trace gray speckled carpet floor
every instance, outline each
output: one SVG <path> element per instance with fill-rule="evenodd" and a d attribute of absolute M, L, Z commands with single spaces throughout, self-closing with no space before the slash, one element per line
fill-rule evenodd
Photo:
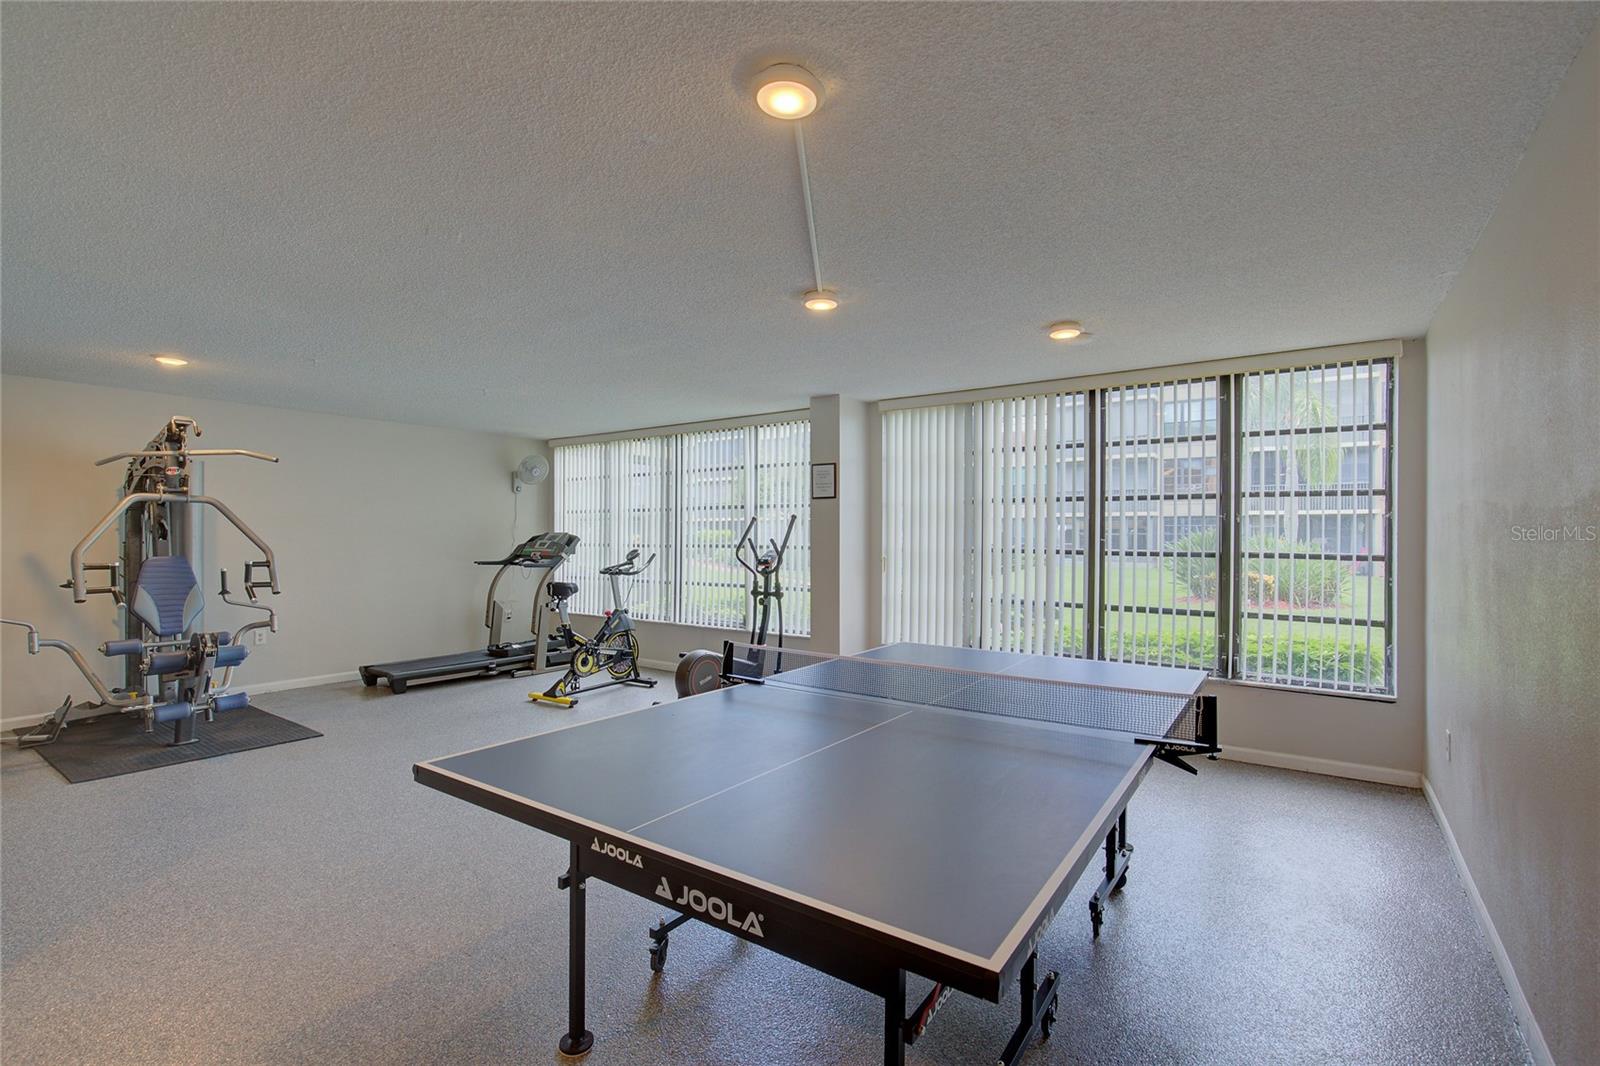
<path fill-rule="evenodd" d="M 528 678 L 423 686 L 398 697 L 354 683 L 261 696 L 259 706 L 325 732 L 324 738 L 70 786 L 34 753 L 7 749 L 0 759 L 0 1054 L 6 1064 L 553 1063 L 565 1015 L 565 896 L 554 887 L 566 855 L 562 842 L 412 783 L 412 762 L 671 697 L 670 679 L 656 690 L 610 689 L 565 712 L 527 705 Z M 1157 764 L 1129 809 L 1134 865 L 1096 943 L 1085 911 L 1092 870 L 1041 944 L 1041 964 L 1063 972 L 1060 1024 L 1024 1061 L 1033 1064 L 1298 1063 L 1492 1064 L 1529 1061 L 1502 984 L 1424 798 L 1415 791 L 1222 762 L 1204 763 L 1198 780 Z M 598 1039 L 586 1063 L 874 1064 L 879 1061 L 880 1000 L 776 956 L 693 923 L 674 935 L 667 972 L 651 977 L 644 930 L 660 913 L 646 901 L 591 881 L 589 1023 Z M 998 1006 L 956 995 L 908 1055 L 911 1064 L 993 1062 L 1014 1023 L 1015 995 Z"/>

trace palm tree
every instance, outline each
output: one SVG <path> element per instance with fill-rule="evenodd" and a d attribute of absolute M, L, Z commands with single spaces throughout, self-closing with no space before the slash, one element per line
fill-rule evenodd
<path fill-rule="evenodd" d="M 1293 493 L 1303 487 L 1307 489 L 1323 488 L 1338 482 L 1342 456 L 1338 429 L 1338 412 L 1326 403 L 1320 372 L 1296 371 L 1246 376 L 1245 423 L 1246 429 L 1309 430 L 1305 435 L 1291 434 L 1287 448 L 1277 442 L 1273 451 L 1281 460 L 1275 471 L 1277 483 Z M 1288 495 L 1284 511 L 1290 539 L 1299 539 L 1301 504 L 1299 495 Z M 1313 392 L 1311 374 L 1318 373 L 1318 388 Z"/>

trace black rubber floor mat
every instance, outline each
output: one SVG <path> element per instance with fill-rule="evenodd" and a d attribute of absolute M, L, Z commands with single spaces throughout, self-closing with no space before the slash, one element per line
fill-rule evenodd
<path fill-rule="evenodd" d="M 166 744 L 171 734 L 171 725 L 158 726 L 155 733 L 146 733 L 141 723 L 130 715 L 111 713 L 70 721 L 56 742 L 33 748 L 72 784 L 90 781 L 322 736 L 319 732 L 252 706 L 217 715 L 215 722 L 197 722 L 197 742 L 179 747 Z"/>

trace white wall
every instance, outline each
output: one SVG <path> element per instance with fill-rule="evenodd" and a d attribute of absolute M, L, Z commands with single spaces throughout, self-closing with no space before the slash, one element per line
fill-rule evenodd
<path fill-rule="evenodd" d="M 1535 133 L 1504 197 L 1431 324 L 1427 339 L 1430 358 L 1426 775 L 1497 938 L 1501 959 L 1539 1061 L 1593 1063 L 1600 1051 L 1600 710 L 1600 516 L 1600 62 L 1600 33 L 1589 40 Z M 1523 539 L 1517 529 L 1579 530 L 1553 540 Z"/>
<path fill-rule="evenodd" d="M 878 644 L 878 627 L 868 620 L 868 583 L 877 579 L 877 570 L 868 568 L 869 520 L 879 513 L 867 497 L 875 479 L 869 478 L 868 451 L 869 415 L 868 403 L 829 394 L 811 399 L 811 462 L 836 464 L 836 498 L 811 500 L 811 515 L 813 603 L 813 646 L 823 651 L 853 653 Z"/>
<path fill-rule="evenodd" d="M 110 681 L 119 679 L 121 660 L 105 661 L 92 647 L 120 634 L 109 596 L 78 604 L 58 584 L 67 577 L 70 549 L 115 502 L 125 464 L 95 467 L 94 459 L 142 447 L 173 414 L 196 417 L 204 431 L 198 447 L 241 447 L 277 454 L 279 465 L 229 457 L 205 463 L 205 491 L 226 503 L 273 547 L 281 574 L 280 631 L 253 652 L 236 677 L 240 687 L 350 673 L 363 663 L 471 648 L 486 641 L 481 612 L 491 570 L 472 561 L 504 555 L 516 540 L 549 521 L 542 493 L 524 492 L 515 535 L 509 472 L 538 442 L 518 438 L 430 428 L 19 377 L 0 377 L 0 608 L 6 617 L 33 621 L 47 635 L 77 643 Z M 0 629 L 3 669 L 0 715 L 15 720 L 50 711 L 67 692 L 88 699 L 91 690 L 59 651 L 28 657 L 21 629 Z M 205 573 L 208 626 L 235 625 L 250 615 L 215 599 L 217 569 L 225 565 L 236 582 L 254 549 L 208 510 Z M 110 561 L 116 549 L 113 530 L 91 552 L 92 561 Z"/>

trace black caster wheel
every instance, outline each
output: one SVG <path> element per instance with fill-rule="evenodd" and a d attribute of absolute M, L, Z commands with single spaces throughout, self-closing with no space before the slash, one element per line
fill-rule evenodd
<path fill-rule="evenodd" d="M 1127 884 L 1127 874 L 1125 871 L 1117 881 L 1114 886 L 1114 891 L 1122 889 Z"/>
<path fill-rule="evenodd" d="M 668 950 L 668 940 L 664 938 L 655 942 L 649 950 L 649 962 L 651 971 L 655 973 L 663 972 Z"/>
<path fill-rule="evenodd" d="M 1053 1005 L 1042 1014 L 1040 1028 L 1041 1040 L 1049 1040 L 1056 1019 L 1055 1008 Z"/>

